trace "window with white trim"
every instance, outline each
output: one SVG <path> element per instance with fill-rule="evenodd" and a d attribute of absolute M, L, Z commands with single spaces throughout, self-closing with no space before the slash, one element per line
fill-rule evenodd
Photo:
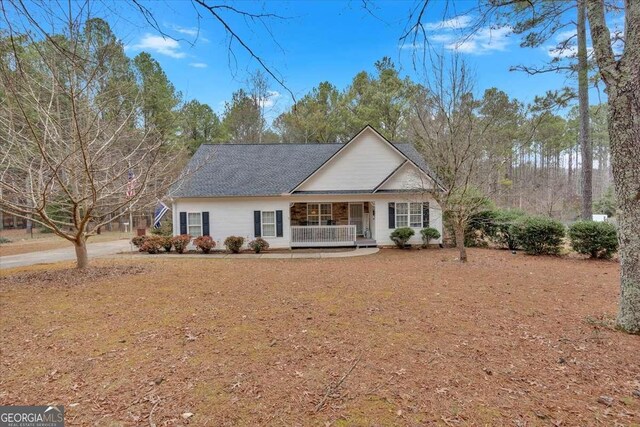
<path fill-rule="evenodd" d="M 187 231 L 190 236 L 197 237 L 202 236 L 202 212 L 191 212 L 187 214 Z"/>
<path fill-rule="evenodd" d="M 276 220 L 275 211 L 261 211 L 261 221 L 262 231 L 261 233 L 262 237 L 276 237 Z"/>
<path fill-rule="evenodd" d="M 332 219 L 332 203 L 307 203 L 307 225 L 327 225 Z"/>
<path fill-rule="evenodd" d="M 399 202 L 395 204 L 396 221 L 395 222 L 396 228 L 405 227 L 418 228 L 422 228 L 423 224 L 423 204 L 418 202 Z"/>

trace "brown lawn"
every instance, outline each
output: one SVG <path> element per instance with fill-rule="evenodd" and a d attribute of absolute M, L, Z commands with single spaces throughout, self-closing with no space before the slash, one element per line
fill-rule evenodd
<path fill-rule="evenodd" d="M 93 264 L 102 267 L 82 276 L 66 271 L 4 274 L 0 291 L 1 363 L 0 404 L 65 404 L 68 425 L 185 425 L 426 425 L 607 426 L 640 424 L 640 377 L 640 337 L 623 334 L 610 328 L 618 296 L 618 265 L 613 262 L 511 255 L 508 251 L 471 250 L 467 266 L 455 262 L 455 250 L 385 251 L 373 256 L 340 259 L 274 260 L 140 259 L 144 274 L 124 261 L 102 260 Z"/>
<path fill-rule="evenodd" d="M 72 243 L 51 233 L 41 233 L 34 231 L 33 237 L 23 229 L 15 230 L 1 230 L 0 236 L 10 239 L 11 243 L 0 244 L 0 256 L 16 255 L 33 252 L 55 249 L 72 246 Z M 125 238 L 131 238 L 131 233 L 115 232 L 103 232 L 102 234 L 90 237 L 88 241 L 90 243 L 103 242 L 117 240 Z"/>

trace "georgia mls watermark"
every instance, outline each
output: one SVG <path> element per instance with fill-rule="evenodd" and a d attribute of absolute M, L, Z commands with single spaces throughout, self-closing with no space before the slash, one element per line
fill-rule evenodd
<path fill-rule="evenodd" d="M 0 406 L 0 427 L 64 427 L 64 406 Z"/>

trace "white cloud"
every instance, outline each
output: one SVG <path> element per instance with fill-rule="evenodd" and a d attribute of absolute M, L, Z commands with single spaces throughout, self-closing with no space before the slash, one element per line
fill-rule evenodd
<path fill-rule="evenodd" d="M 509 43 L 509 37 L 512 32 L 512 28 L 508 26 L 495 28 L 487 27 L 482 28 L 466 37 L 459 38 L 443 46 L 447 49 L 454 50 L 463 53 L 482 55 L 497 51 L 505 51 Z"/>
<path fill-rule="evenodd" d="M 268 91 L 268 95 L 260 101 L 262 107 L 265 108 L 270 108 L 274 106 L 276 102 L 282 95 L 277 91 L 275 91 L 271 90 L 273 91 Z"/>
<path fill-rule="evenodd" d="M 556 33 L 554 38 L 557 43 L 561 43 L 566 41 L 568 40 L 575 41 L 577 34 L 575 30 L 566 30 L 568 31 L 564 31 L 557 33 Z"/>
<path fill-rule="evenodd" d="M 205 63 L 199 62 L 193 62 L 188 65 L 195 68 L 206 68 L 209 66 Z"/>
<path fill-rule="evenodd" d="M 449 19 L 438 22 L 425 23 L 424 28 L 429 31 L 436 30 L 449 30 L 466 28 L 470 25 L 472 21 L 472 17 L 468 15 L 462 15 Z"/>
<path fill-rule="evenodd" d="M 463 15 L 438 22 L 428 23 L 423 26 L 429 32 L 426 36 L 429 43 L 440 45 L 446 49 L 468 54 L 481 55 L 488 54 L 495 51 L 505 51 L 509 44 L 509 37 L 513 31 L 510 26 L 494 27 L 489 26 L 480 28 L 473 32 L 469 31 L 469 27 L 473 24 L 473 16 L 467 15 Z M 401 49 L 425 49 L 424 43 L 415 43 L 400 46 Z M 466 29 L 466 31 L 460 31 Z"/>
<path fill-rule="evenodd" d="M 210 41 L 203 36 L 199 28 L 195 27 L 183 27 L 176 25 L 172 25 L 171 28 L 178 33 L 186 35 L 198 39 L 198 41 L 207 42 Z"/>
<path fill-rule="evenodd" d="M 577 58 L 577 46 L 573 45 L 567 47 L 551 46 L 546 46 L 547 54 L 552 58 L 558 58 L 562 59 L 569 58 Z M 587 53 L 588 57 L 591 57 L 593 52 L 593 47 L 587 47 Z"/>
<path fill-rule="evenodd" d="M 181 49 L 179 42 L 170 38 L 167 38 L 146 33 L 142 38 L 139 43 L 128 46 L 128 48 L 139 50 L 144 50 L 154 52 L 174 58 L 183 58 L 187 55 L 179 50 Z"/>

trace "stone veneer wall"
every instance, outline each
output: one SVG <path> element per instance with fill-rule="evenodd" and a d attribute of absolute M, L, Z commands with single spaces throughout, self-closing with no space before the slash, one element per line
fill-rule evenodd
<path fill-rule="evenodd" d="M 335 221 L 336 225 L 348 225 L 348 202 L 337 202 L 332 204 L 332 219 Z M 294 203 L 290 209 L 291 225 L 304 225 L 307 219 L 307 203 Z M 369 211 L 369 203 L 364 201 L 364 212 L 366 215 Z"/>

